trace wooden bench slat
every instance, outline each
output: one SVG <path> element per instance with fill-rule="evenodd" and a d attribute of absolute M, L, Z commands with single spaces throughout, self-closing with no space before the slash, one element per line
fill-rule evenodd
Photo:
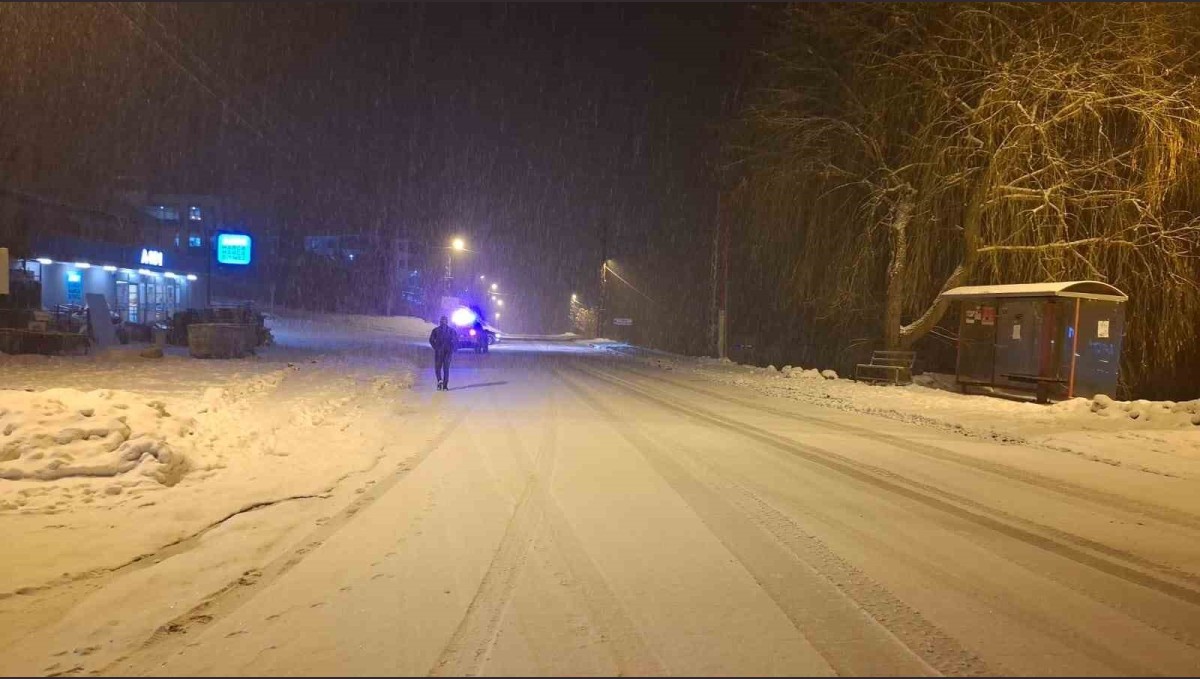
<path fill-rule="evenodd" d="M 910 372 L 915 364 L 916 352 L 899 350 L 878 350 L 873 352 L 869 363 L 856 364 L 855 379 L 871 382 L 890 382 L 894 384 L 907 383 L 911 381 Z"/>

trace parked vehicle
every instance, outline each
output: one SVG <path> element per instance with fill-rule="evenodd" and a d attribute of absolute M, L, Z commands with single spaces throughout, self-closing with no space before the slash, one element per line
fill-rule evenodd
<path fill-rule="evenodd" d="M 467 307 L 460 307 L 451 314 L 451 322 L 457 330 L 459 349 L 471 348 L 477 353 L 487 353 L 490 346 L 498 341 L 498 334 L 495 328 L 484 323 L 478 313 Z"/>

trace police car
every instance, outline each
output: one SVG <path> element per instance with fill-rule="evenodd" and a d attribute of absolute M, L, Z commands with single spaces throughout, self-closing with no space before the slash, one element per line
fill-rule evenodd
<path fill-rule="evenodd" d="M 491 344 L 498 342 L 498 331 L 493 327 L 483 322 L 482 318 L 473 310 L 467 307 L 460 307 L 451 314 L 450 320 L 457 332 L 459 349 L 472 348 L 478 353 L 486 353 Z"/>

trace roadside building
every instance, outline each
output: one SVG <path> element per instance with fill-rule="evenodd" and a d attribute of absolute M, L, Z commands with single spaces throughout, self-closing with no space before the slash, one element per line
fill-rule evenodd
<path fill-rule="evenodd" d="M 166 319 L 177 310 L 205 305 L 207 280 L 203 248 L 182 248 L 151 219 L 117 205 L 96 208 L 3 188 L 0 192 L 0 241 L 9 248 L 12 278 L 37 290 L 41 308 L 52 311 L 85 306 L 87 293 L 103 294 L 112 310 L 129 323 L 147 323 Z"/>

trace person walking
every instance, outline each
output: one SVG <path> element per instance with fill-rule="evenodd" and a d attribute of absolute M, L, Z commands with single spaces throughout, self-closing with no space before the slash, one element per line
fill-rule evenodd
<path fill-rule="evenodd" d="M 448 318 L 442 315 L 438 327 L 434 328 L 430 335 L 429 342 L 434 351 L 435 367 L 435 375 L 438 381 L 438 390 L 448 390 L 448 382 L 450 362 L 456 347 L 457 339 L 457 332 L 448 325 Z"/>

